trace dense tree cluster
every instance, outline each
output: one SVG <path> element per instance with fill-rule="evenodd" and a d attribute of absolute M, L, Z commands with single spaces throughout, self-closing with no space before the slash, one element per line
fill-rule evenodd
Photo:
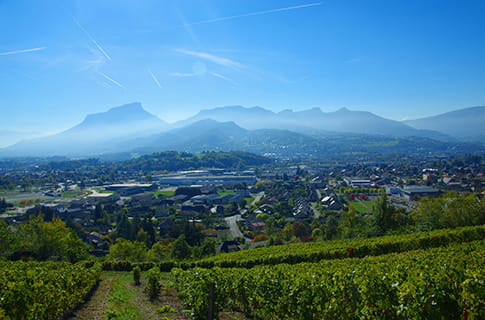
<path fill-rule="evenodd" d="M 242 168 L 250 166 L 259 166 L 273 162 L 268 158 L 254 154 L 239 151 L 221 152 L 205 152 L 198 154 L 194 154 L 185 152 L 167 151 L 144 156 L 123 162 L 123 166 L 129 169 L 145 171 L 173 171 L 193 169 L 204 168 Z"/>
<path fill-rule="evenodd" d="M 16 260 L 16 259 L 33 258 L 39 260 L 60 260 L 74 262 L 87 258 L 88 255 L 87 246 L 63 221 L 55 217 L 50 221 L 45 221 L 41 215 L 30 219 L 29 222 L 15 226 L 10 226 L 0 219 L 0 251 L 2 256 Z"/>

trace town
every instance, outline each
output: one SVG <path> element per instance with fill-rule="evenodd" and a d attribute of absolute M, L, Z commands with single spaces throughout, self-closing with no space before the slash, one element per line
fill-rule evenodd
<path fill-rule="evenodd" d="M 409 214 L 419 210 L 420 199 L 430 199 L 453 195 L 471 196 L 481 200 L 485 185 L 485 158 L 482 154 L 450 157 L 434 157 L 378 161 L 295 163 L 287 161 L 269 161 L 261 165 L 226 168 L 201 168 L 171 171 L 163 170 L 141 170 L 135 166 L 123 166 L 97 160 L 67 160 L 28 164 L 9 160 L 2 163 L 0 174 L 1 219 L 13 228 L 39 215 L 49 222 L 55 217 L 64 221 L 68 227 L 72 228 L 88 246 L 91 255 L 120 259 L 161 261 L 168 259 L 199 258 L 217 253 L 288 243 L 381 235 L 390 232 L 405 232 L 411 225 Z M 112 248 L 127 242 L 138 244 L 144 253 L 136 258 L 125 252 L 120 253 Z M 388 208 L 393 216 L 392 222 L 381 223 L 375 219 L 383 207 Z M 190 250 L 177 252 L 173 249 L 176 239 L 182 239 Z"/>

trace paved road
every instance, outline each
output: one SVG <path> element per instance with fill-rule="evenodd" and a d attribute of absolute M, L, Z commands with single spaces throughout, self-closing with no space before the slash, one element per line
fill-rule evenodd
<path fill-rule="evenodd" d="M 261 199 L 264 195 L 264 191 L 260 192 L 259 192 L 254 199 L 252 203 L 253 204 L 254 204 L 259 201 L 261 200 Z"/>
<path fill-rule="evenodd" d="M 240 214 L 236 215 L 224 218 L 224 219 L 229 227 L 230 229 L 231 234 L 234 238 L 238 237 L 245 238 L 245 243 L 248 243 L 252 240 L 244 237 L 243 233 L 242 233 L 237 224 L 237 221 L 243 220 Z"/>
<path fill-rule="evenodd" d="M 316 209 L 316 204 L 321 201 L 322 197 L 322 196 L 319 189 L 316 189 L 317 197 L 317 202 L 313 203 L 311 205 L 311 209 L 312 209 L 314 213 L 314 217 L 315 219 L 319 217 L 320 216 L 320 212 Z"/>

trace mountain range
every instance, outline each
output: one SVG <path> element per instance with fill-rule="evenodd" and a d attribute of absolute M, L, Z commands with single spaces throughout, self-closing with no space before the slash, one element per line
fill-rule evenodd
<path fill-rule="evenodd" d="M 204 110 L 185 120 L 170 124 L 145 111 L 140 103 L 132 103 L 111 109 L 106 112 L 89 115 L 79 124 L 65 131 L 47 137 L 25 140 L 0 150 L 0 157 L 39 156 L 50 156 L 55 155 L 76 157 L 121 155 L 126 158 L 133 154 L 142 154 L 170 150 L 197 152 L 209 150 L 239 150 L 287 157 L 324 156 L 367 153 L 431 152 L 466 151 L 483 148 L 483 144 L 463 144 L 464 140 L 481 142 L 484 134 L 485 107 L 474 107 L 432 117 L 402 122 L 383 118 L 369 112 L 353 111 L 343 108 L 337 111 L 326 113 L 317 108 L 301 111 L 286 110 L 276 113 L 260 107 L 247 108 L 240 106 L 231 106 Z"/>

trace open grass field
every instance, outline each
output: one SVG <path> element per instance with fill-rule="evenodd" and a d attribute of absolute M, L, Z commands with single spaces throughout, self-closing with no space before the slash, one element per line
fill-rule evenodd
<path fill-rule="evenodd" d="M 349 201 L 349 204 L 352 204 L 358 213 L 363 213 L 361 214 L 368 213 L 369 213 L 373 211 L 375 203 L 374 201 L 368 201 L 362 200 L 364 201 Z"/>

